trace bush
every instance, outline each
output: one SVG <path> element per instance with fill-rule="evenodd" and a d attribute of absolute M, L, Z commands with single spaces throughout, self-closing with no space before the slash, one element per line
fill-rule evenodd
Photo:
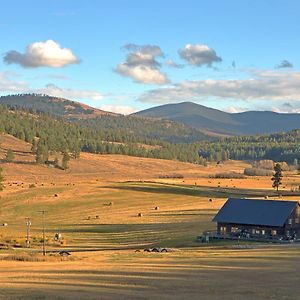
<path fill-rule="evenodd" d="M 225 172 L 221 173 L 216 173 L 215 175 L 211 175 L 210 178 L 215 178 L 232 179 L 241 179 L 245 178 L 244 174 L 239 173 L 235 172 Z"/>
<path fill-rule="evenodd" d="M 179 174 L 172 174 L 168 175 L 160 175 L 159 178 L 162 179 L 183 179 L 184 177 L 183 175 Z"/>
<path fill-rule="evenodd" d="M 253 167 L 255 168 L 245 168 L 244 173 L 244 175 L 251 176 L 271 176 L 273 175 L 273 171 L 271 170 L 259 168 Z"/>

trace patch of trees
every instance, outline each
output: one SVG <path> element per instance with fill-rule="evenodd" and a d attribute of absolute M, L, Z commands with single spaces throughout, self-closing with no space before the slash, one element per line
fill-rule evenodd
<path fill-rule="evenodd" d="M 276 164 L 271 160 L 260 160 L 262 161 L 257 161 L 252 164 L 252 167 L 248 168 L 245 168 L 244 173 L 245 175 L 250 176 L 272 176 L 274 173 L 274 167 Z M 280 167 L 282 171 L 292 171 L 297 169 L 298 168 L 294 165 L 289 165 L 285 162 L 279 162 Z"/>
<path fill-rule="evenodd" d="M 4 178 L 2 174 L 2 170 L 3 171 L 1 167 L 0 168 L 0 191 L 4 190 L 3 189 L 3 186 Z"/>
<path fill-rule="evenodd" d="M 205 159 L 209 161 L 215 161 L 231 159 L 236 160 L 262 160 L 267 159 L 277 161 L 285 161 L 291 164 L 300 157 L 300 130 L 295 130 L 287 133 L 258 136 L 244 136 L 221 139 L 217 141 L 207 142 L 203 142 L 199 144 L 199 154 Z"/>

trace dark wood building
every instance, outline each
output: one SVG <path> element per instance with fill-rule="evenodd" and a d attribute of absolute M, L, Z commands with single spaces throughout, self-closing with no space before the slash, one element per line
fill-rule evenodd
<path fill-rule="evenodd" d="M 243 199 L 229 198 L 214 218 L 213 221 L 217 222 L 217 231 L 219 235 L 228 235 L 248 237 L 253 237 L 278 238 L 282 237 L 293 238 L 300 237 L 300 209 L 298 201 L 281 201 L 271 200 L 249 199 Z"/>

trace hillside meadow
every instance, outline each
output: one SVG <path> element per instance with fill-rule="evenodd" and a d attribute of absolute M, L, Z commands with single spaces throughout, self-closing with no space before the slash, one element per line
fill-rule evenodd
<path fill-rule="evenodd" d="M 15 163 L 2 162 L 5 179 L 5 189 L 0 194 L 0 222 L 8 226 L 0 226 L 0 243 L 3 248 L 0 252 L 0 299 L 219 299 L 299 299 L 298 274 L 300 249 L 299 245 L 272 245 L 223 243 L 203 245 L 196 242 L 196 238 L 205 230 L 215 229 L 212 218 L 229 196 L 279 198 L 271 187 L 270 177 L 250 177 L 234 179 L 210 178 L 220 172 L 242 172 L 249 164 L 238 161 L 230 161 L 220 164 L 211 164 L 206 167 L 181 162 L 112 155 L 101 155 L 82 153 L 80 159 L 71 161 L 69 170 L 65 171 L 35 164 L 29 145 L 10 136 L 1 136 L 0 160 L 4 158 L 7 150 L 12 149 L 15 154 Z M 290 191 L 300 185 L 300 177 L 291 171 L 285 175 L 281 194 L 284 199 L 300 200 L 299 193 Z M 42 224 L 41 210 L 45 210 L 46 245 L 48 253 L 44 262 L 41 254 Z M 154 253 L 136 252 L 136 250 L 154 246 L 169 247 L 177 250 L 169 253 Z M 32 220 L 31 233 L 32 246 L 30 250 L 19 248 L 25 245 L 27 216 Z M 71 258 L 60 258 L 54 252 L 62 249 L 71 251 Z M 56 233 L 62 234 L 62 242 L 58 243 L 53 239 Z"/>

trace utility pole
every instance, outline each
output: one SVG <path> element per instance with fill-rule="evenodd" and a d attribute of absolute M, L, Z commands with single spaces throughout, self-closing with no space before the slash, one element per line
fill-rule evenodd
<path fill-rule="evenodd" d="M 29 217 L 25 218 L 26 220 L 26 247 L 29 248 L 30 246 L 30 239 L 29 241 L 30 235 L 30 231 L 31 221 Z"/>
<path fill-rule="evenodd" d="M 48 211 L 42 210 L 38 212 L 42 213 L 43 217 L 43 253 L 44 257 L 46 255 L 45 242 L 45 213 Z"/>

